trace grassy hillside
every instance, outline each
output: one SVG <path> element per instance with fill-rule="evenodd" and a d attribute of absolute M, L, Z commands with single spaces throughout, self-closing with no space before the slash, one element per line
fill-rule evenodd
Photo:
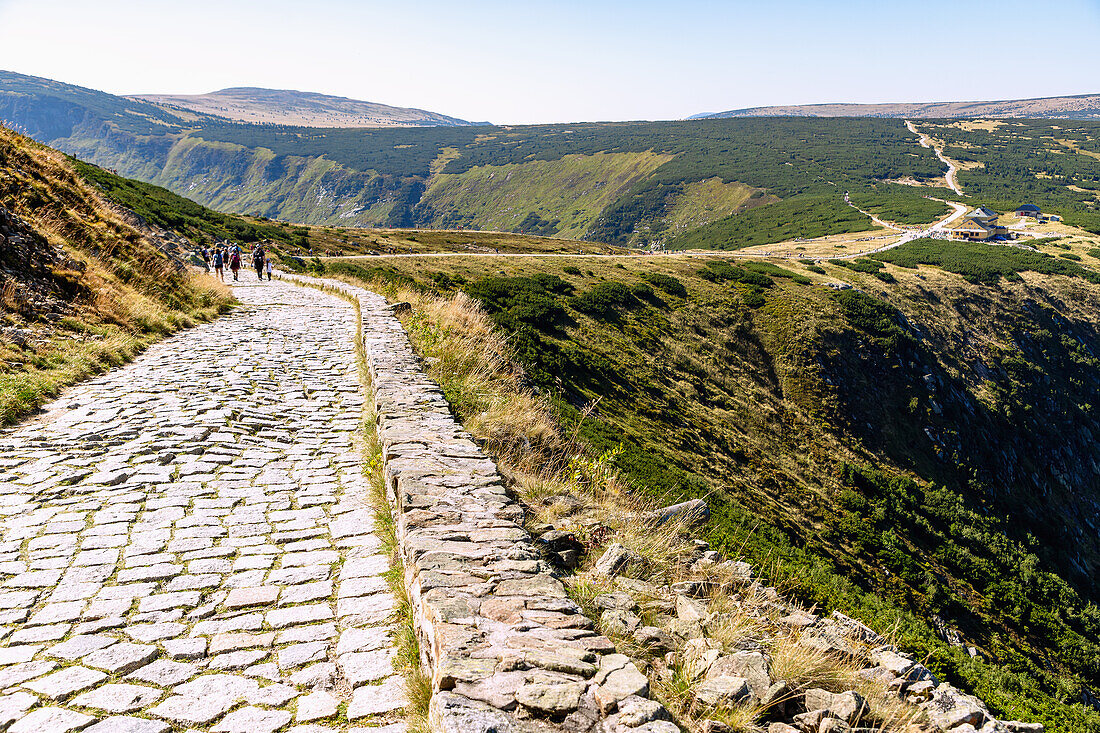
<path fill-rule="evenodd" d="M 890 252 L 898 263 L 853 269 L 827 263 L 823 275 L 798 265 L 712 261 L 696 257 L 581 259 L 466 258 L 393 260 L 376 271 L 350 261 L 334 269 L 345 276 L 415 283 L 438 290 L 463 289 L 488 307 L 533 381 L 554 397 L 559 419 L 634 481 L 638 489 L 667 499 L 705 496 L 712 506 L 709 541 L 729 552 L 746 556 L 774 581 L 820 609 L 853 613 L 881 631 L 896 629 L 900 644 L 926 658 L 933 671 L 986 699 L 1003 717 L 1043 721 L 1053 731 L 1100 731 L 1093 693 L 1100 681 L 1100 620 L 1094 576 L 1100 564 L 1097 423 L 1092 407 L 1100 397 L 1093 355 L 1100 349 L 1100 293 L 1092 269 L 1050 270 L 1049 261 L 1080 263 L 1051 255 L 1058 251 L 1082 258 L 1096 244 L 1082 240 L 1067 250 L 1043 244 L 1044 257 L 1013 248 L 997 248 L 999 277 L 973 273 L 985 245 L 947 245 L 933 253 L 922 241 Z M 835 292 L 823 284 L 846 279 L 860 289 Z M 873 277 L 883 267 L 894 283 Z M 591 416 L 583 408 L 599 399 Z"/>
<path fill-rule="evenodd" d="M 31 77 L 0 74 L 0 117 L 74 156 L 128 176 L 155 183 L 223 211 L 279 218 L 306 224 L 404 227 L 464 225 L 637 245 L 659 243 L 730 214 L 809 193 L 811 206 L 850 189 L 874 193 L 879 180 L 912 178 L 926 180 L 940 174 L 940 163 L 896 120 L 794 120 L 790 119 L 398 129 L 328 128 L 244 124 L 166 108 Z M 892 197 L 919 199 L 918 193 L 906 186 L 884 184 Z M 787 231 L 778 227 L 756 235 L 773 242 Z"/>
<path fill-rule="evenodd" d="M 433 177 L 430 185 L 418 205 L 418 219 L 436 226 L 490 230 L 532 232 L 578 239 L 588 231 L 599 214 L 628 188 L 642 180 L 671 159 L 670 155 L 647 153 L 600 153 L 592 155 L 567 155 L 556 161 L 529 161 L 511 164 L 473 167 L 461 173 L 443 173 Z"/>
<path fill-rule="evenodd" d="M 175 238 L 154 231 L 107 203 L 62 155 L 0 127 L 0 425 L 20 417 L 66 385 L 128 359 L 157 338 L 216 314 L 230 303 L 228 292 L 210 279 L 184 270 L 186 251 Z"/>

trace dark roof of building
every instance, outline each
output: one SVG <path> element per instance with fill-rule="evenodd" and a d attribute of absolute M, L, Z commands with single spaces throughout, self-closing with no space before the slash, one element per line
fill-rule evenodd
<path fill-rule="evenodd" d="M 1038 212 L 1041 211 L 1040 207 L 1036 205 L 1032 204 L 1023 204 L 1017 207 L 1016 211 L 1034 211 Z"/>

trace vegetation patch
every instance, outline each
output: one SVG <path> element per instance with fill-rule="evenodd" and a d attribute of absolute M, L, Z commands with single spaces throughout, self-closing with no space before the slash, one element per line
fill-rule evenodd
<path fill-rule="evenodd" d="M 961 276 L 971 283 L 995 284 L 1002 279 L 1013 281 L 1020 279 L 1019 273 L 1025 271 L 1082 278 L 1093 283 L 1100 283 L 1100 274 L 1071 261 L 1063 260 L 1038 251 L 1022 247 L 993 245 L 932 239 L 918 239 L 896 248 L 870 256 L 876 260 L 915 270 L 918 265 L 935 266 Z M 1030 242 L 1034 246 L 1041 246 L 1043 239 Z"/>

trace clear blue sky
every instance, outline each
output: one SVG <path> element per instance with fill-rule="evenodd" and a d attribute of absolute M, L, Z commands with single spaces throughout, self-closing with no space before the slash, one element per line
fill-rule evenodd
<path fill-rule="evenodd" d="M 1001 1 L 787 0 L 654 2 L 647 0 L 525 1 L 223 0 L 0 0 L 0 67 L 118 93 L 200 93 L 230 86 L 259 86 L 308 90 L 437 111 L 468 119 L 512 123 L 621 119 L 674 119 L 700 112 L 773 104 L 994 99 L 1100 92 L 1100 0 Z"/>

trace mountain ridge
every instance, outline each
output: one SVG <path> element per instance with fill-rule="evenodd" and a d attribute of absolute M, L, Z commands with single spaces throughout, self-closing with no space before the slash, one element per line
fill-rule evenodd
<path fill-rule="evenodd" d="M 240 86 L 194 95 L 170 94 L 126 94 L 124 98 L 151 104 L 173 111 L 191 112 L 245 123 L 323 127 L 385 127 L 464 126 L 476 123 L 418 108 L 402 107 L 338 96 L 298 90 Z"/>
<path fill-rule="evenodd" d="M 1100 94 L 1074 95 L 1003 100 L 881 103 L 831 103 L 750 107 L 719 112 L 694 114 L 686 119 L 720 119 L 740 117 L 796 116 L 825 117 L 951 118 L 960 119 L 986 117 L 1002 118 L 1010 117 L 1073 119 L 1100 119 Z"/>

